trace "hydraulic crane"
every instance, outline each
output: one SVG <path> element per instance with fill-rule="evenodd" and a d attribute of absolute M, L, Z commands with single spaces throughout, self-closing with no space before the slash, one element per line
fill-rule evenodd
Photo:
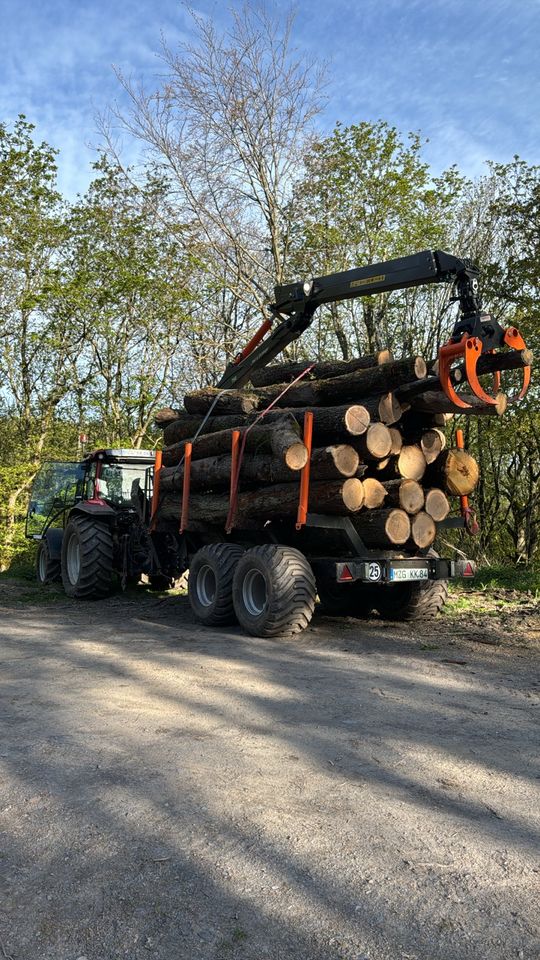
<path fill-rule="evenodd" d="M 505 329 L 495 320 L 483 312 L 479 295 L 478 268 L 469 260 L 456 257 L 443 251 L 426 251 L 384 262 L 275 287 L 275 302 L 269 306 L 270 315 L 244 349 L 228 366 L 218 386 L 225 389 L 243 386 L 250 378 L 252 372 L 268 363 L 305 331 L 312 322 L 316 309 L 324 304 L 401 289 L 442 282 L 454 285 L 455 293 L 454 299 L 459 305 L 459 315 L 449 340 L 440 348 L 438 374 L 442 389 L 455 405 L 462 408 L 470 407 L 466 394 L 457 392 L 452 376 L 452 365 L 464 359 L 466 378 L 463 385 L 486 404 L 495 404 L 496 398 L 485 391 L 478 378 L 477 365 L 480 355 L 505 347 L 517 350 L 525 349 L 525 342 L 515 326 Z M 530 382 L 530 367 L 524 367 L 522 389 L 514 399 L 519 399 L 525 395 Z M 494 393 L 498 391 L 500 374 L 494 374 Z"/>

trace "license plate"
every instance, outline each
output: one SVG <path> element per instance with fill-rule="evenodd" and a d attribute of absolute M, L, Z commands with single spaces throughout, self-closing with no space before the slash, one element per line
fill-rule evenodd
<path fill-rule="evenodd" d="M 393 568 L 390 572 L 390 579 L 393 581 L 407 581 L 428 580 L 428 567 L 416 568 L 410 567 L 408 568 Z"/>

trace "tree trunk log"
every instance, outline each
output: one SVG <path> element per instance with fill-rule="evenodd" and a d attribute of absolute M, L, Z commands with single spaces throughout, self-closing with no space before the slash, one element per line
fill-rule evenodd
<path fill-rule="evenodd" d="M 421 511 L 413 517 L 411 527 L 411 539 L 416 546 L 422 549 L 426 549 L 434 542 L 436 535 L 436 525 L 433 519 L 425 511 Z"/>
<path fill-rule="evenodd" d="M 381 482 L 374 478 L 366 478 L 363 480 L 364 494 L 364 506 L 368 509 L 376 509 L 382 506 L 385 499 L 386 493 L 385 488 Z"/>
<path fill-rule="evenodd" d="M 313 449 L 310 467 L 310 480 L 332 480 L 355 476 L 359 463 L 358 455 L 352 447 L 343 445 Z M 243 458 L 240 471 L 240 486 L 254 483 L 265 485 L 292 482 L 299 477 L 282 462 L 271 455 L 258 453 L 257 455 L 248 455 Z M 222 454 L 209 458 L 194 460 L 191 467 L 191 489 L 196 490 L 211 490 L 228 488 L 231 476 L 232 460 L 231 456 Z M 183 465 L 162 468 L 160 480 L 160 488 L 166 490 L 182 490 L 184 472 Z"/>
<path fill-rule="evenodd" d="M 398 422 L 406 409 L 397 399 L 394 393 L 388 392 L 379 397 L 365 398 L 363 401 L 363 406 L 368 412 L 372 421 L 379 421 L 386 425 L 390 425 Z"/>
<path fill-rule="evenodd" d="M 267 387 L 253 388 L 249 393 L 249 398 L 258 397 L 259 409 L 263 409 L 269 404 L 277 401 L 278 407 L 316 406 L 330 404 L 356 403 L 360 398 L 385 393 L 412 380 L 419 380 L 426 376 L 427 368 L 424 360 L 420 356 L 402 360 L 394 361 L 325 380 L 315 380 L 292 385 L 281 398 L 284 384 Z M 217 388 L 209 387 L 187 394 L 184 400 L 185 409 L 189 412 L 206 413 L 221 391 Z M 229 404 L 234 405 L 235 397 L 240 405 L 245 393 L 240 390 L 228 390 Z"/>
<path fill-rule="evenodd" d="M 464 396 L 464 400 L 472 405 L 466 409 L 456 406 L 441 390 L 427 392 L 414 398 L 410 402 L 412 410 L 434 414 L 447 413 L 477 416 L 485 415 L 490 416 L 500 416 L 505 412 L 508 400 L 505 394 L 498 392 L 496 405 L 486 404 L 478 398 L 471 395 Z"/>
<path fill-rule="evenodd" d="M 381 479 L 392 479 L 397 478 L 410 479 L 420 481 L 424 475 L 427 464 L 423 453 L 420 447 L 416 445 L 404 445 L 401 450 L 400 454 L 396 457 L 391 459 L 389 464 L 382 472 Z"/>
<path fill-rule="evenodd" d="M 338 360 L 317 362 L 307 376 L 310 379 L 325 379 L 368 368 L 392 361 L 393 357 L 390 350 L 382 350 L 375 354 L 368 355 L 347 361 Z M 256 387 L 261 387 L 289 383 L 298 376 L 310 365 L 310 361 L 296 361 L 274 364 L 252 372 L 251 383 Z"/>
<path fill-rule="evenodd" d="M 265 487 L 239 493 L 235 521 L 235 526 L 241 526 L 242 519 L 264 521 L 270 519 L 278 519 L 296 516 L 299 498 L 299 484 L 295 482 Z M 359 511 L 363 504 L 363 482 L 356 478 L 350 478 L 343 481 L 320 481 L 310 484 L 309 508 L 312 512 L 344 516 Z M 189 503 L 189 519 L 200 520 L 210 523 L 224 523 L 229 512 L 229 497 L 225 494 L 204 493 L 190 496 Z M 181 502 L 181 494 L 174 492 L 165 492 L 160 501 L 159 518 L 180 518 Z"/>
<path fill-rule="evenodd" d="M 407 542 L 411 533 L 411 525 L 409 517 L 405 511 L 399 509 L 391 508 L 363 512 L 354 518 L 354 525 L 367 547 L 377 547 L 386 548 L 390 545 L 401 545 Z"/>
<path fill-rule="evenodd" d="M 314 417 L 314 438 L 316 443 L 322 443 L 348 436 L 359 436 L 366 431 L 370 423 L 370 414 L 367 406 L 358 404 L 346 404 L 333 407 L 316 407 L 312 410 Z M 186 413 L 166 425 L 164 432 L 164 444 L 168 446 L 193 437 L 201 425 L 202 417 L 191 415 Z M 209 417 L 201 432 L 200 436 L 218 432 L 223 430 L 240 429 L 251 424 L 260 416 L 257 412 L 249 415 L 240 415 Z M 261 424 L 267 425 L 286 420 L 303 427 L 303 417 L 308 408 L 281 408 L 265 414 Z M 379 420 L 378 412 L 374 419 Z"/>
<path fill-rule="evenodd" d="M 204 416 L 212 406 L 212 415 L 247 414 L 259 410 L 261 405 L 260 398 L 254 393 L 243 390 L 230 390 L 224 391 L 214 387 L 207 387 L 187 394 L 184 398 L 184 407 L 189 414 Z"/>
<path fill-rule="evenodd" d="M 441 429 L 433 428 L 422 433 L 420 441 L 420 445 L 428 465 L 436 460 L 446 445 L 446 438 L 444 433 Z"/>
<path fill-rule="evenodd" d="M 381 423 L 373 423 L 368 429 L 364 435 L 351 442 L 363 461 L 368 460 L 381 460 L 390 454 L 392 446 L 392 437 L 389 428 Z"/>
<path fill-rule="evenodd" d="M 425 512 L 430 515 L 435 522 L 441 522 L 447 517 L 450 511 L 450 504 L 444 491 L 438 488 L 431 488 L 425 492 Z"/>
<path fill-rule="evenodd" d="M 479 469 L 478 464 L 472 456 L 465 451 L 452 448 L 442 452 L 436 461 L 429 467 L 426 478 L 428 484 L 442 487 L 444 491 L 454 496 L 469 495 L 476 487 L 479 477 Z"/>
<path fill-rule="evenodd" d="M 255 453 L 263 451 L 270 452 L 290 469 L 300 469 L 307 461 L 307 449 L 302 442 L 299 429 L 295 422 L 281 419 L 278 423 L 256 425 L 251 428 L 247 435 L 245 453 Z M 223 430 L 212 434 L 202 435 L 192 442 L 192 459 L 197 460 L 224 454 L 231 454 L 232 430 Z M 166 447 L 163 451 L 163 463 L 166 467 L 178 464 L 184 455 L 185 441 Z M 246 433 L 247 427 L 239 428 L 241 434 Z"/>
<path fill-rule="evenodd" d="M 394 480 L 383 482 L 386 497 L 386 502 L 390 505 L 397 506 L 409 514 L 413 515 L 419 512 L 424 506 L 424 492 L 422 486 L 417 481 L 407 479 L 403 480 L 398 479 Z"/>

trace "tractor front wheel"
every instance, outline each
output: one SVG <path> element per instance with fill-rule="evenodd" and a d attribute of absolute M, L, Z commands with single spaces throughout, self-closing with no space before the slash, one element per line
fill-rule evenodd
<path fill-rule="evenodd" d="M 100 599 L 110 594 L 114 581 L 113 556 L 113 543 L 110 529 L 107 524 L 83 515 L 72 517 L 65 529 L 62 544 L 62 552 L 61 569 L 63 586 L 66 594 L 70 597 L 80 599 Z"/>
<path fill-rule="evenodd" d="M 36 574 L 37 580 L 40 585 L 46 585 L 55 582 L 61 581 L 61 565 L 60 560 L 51 557 L 49 545 L 46 539 L 40 541 L 38 548 L 36 559 Z"/>

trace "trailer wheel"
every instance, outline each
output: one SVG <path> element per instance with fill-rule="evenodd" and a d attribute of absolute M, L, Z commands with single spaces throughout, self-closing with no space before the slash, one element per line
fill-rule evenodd
<path fill-rule="evenodd" d="M 445 605 L 448 595 L 448 580 L 429 580 L 418 583 L 404 583 L 376 588 L 375 600 L 374 605 L 381 616 L 386 619 L 408 621 L 434 619 Z M 439 556 L 434 550 L 430 550 L 427 556 L 434 557 Z"/>
<path fill-rule="evenodd" d="M 72 517 L 66 527 L 62 543 L 62 551 L 61 570 L 64 589 L 68 596 L 79 599 L 97 599 L 107 596 L 111 591 L 114 579 L 113 558 L 113 546 L 111 532 L 107 525 L 83 515 Z"/>
<path fill-rule="evenodd" d="M 375 607 L 374 589 L 368 585 L 357 583 L 340 583 L 328 580 L 318 580 L 317 589 L 322 613 L 329 616 L 337 617 L 342 616 L 360 618 L 367 618 Z"/>
<path fill-rule="evenodd" d="M 233 591 L 234 608 L 239 622 L 246 631 L 254 636 L 269 637 L 289 635 L 298 633 L 307 627 L 313 615 L 317 590 L 314 574 L 305 556 L 298 550 L 281 545 L 267 544 L 249 549 L 239 562 L 234 576 Z"/>
<path fill-rule="evenodd" d="M 61 565 L 60 560 L 51 557 L 49 546 L 46 539 L 40 541 L 37 552 L 36 559 L 36 574 L 37 580 L 40 585 L 44 585 L 61 581 Z"/>
<path fill-rule="evenodd" d="M 216 626 L 234 623 L 236 619 L 232 597 L 234 573 L 237 565 L 244 553 L 243 549 L 240 545 L 225 543 L 218 543 L 205 546 L 196 552 L 190 565 L 188 581 L 188 595 L 191 609 L 199 621 L 210 626 Z"/>

